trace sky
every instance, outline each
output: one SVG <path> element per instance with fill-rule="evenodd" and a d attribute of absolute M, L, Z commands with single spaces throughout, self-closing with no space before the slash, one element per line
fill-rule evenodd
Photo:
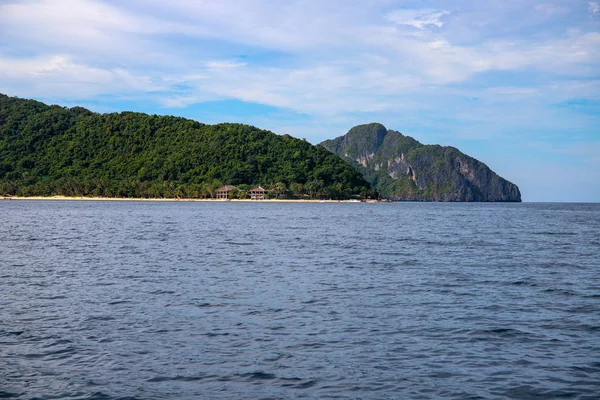
<path fill-rule="evenodd" d="M 413 0 L 172 0 L 0 0 L 0 93 L 67 106 L 80 105 L 98 112 L 134 111 L 182 116 L 206 123 L 239 122 L 308 140 L 313 144 L 345 134 L 352 126 L 376 121 L 426 144 L 451 145 L 487 164 L 491 169 L 520 187 L 524 201 L 559 201 L 600 202 L 600 1 L 558 0 Z"/>

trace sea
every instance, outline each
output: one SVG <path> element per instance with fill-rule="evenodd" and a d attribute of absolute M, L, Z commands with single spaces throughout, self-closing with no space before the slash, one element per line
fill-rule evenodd
<path fill-rule="evenodd" d="M 295 203 L 60 201 L 0 201 L 0 399 L 576 399 L 600 399 L 600 204 L 496 203 Z"/>

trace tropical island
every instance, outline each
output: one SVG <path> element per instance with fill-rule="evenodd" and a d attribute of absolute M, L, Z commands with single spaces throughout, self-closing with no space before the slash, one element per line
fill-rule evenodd
<path fill-rule="evenodd" d="M 324 148 L 287 135 L 279 135 L 247 125 L 229 123 L 209 125 L 182 118 L 130 112 L 99 114 L 80 107 L 67 108 L 0 94 L 0 196 L 54 196 L 124 198 L 216 198 L 218 189 L 226 185 L 236 186 L 228 196 L 235 199 L 248 198 L 250 189 L 259 186 L 264 187 L 268 197 L 296 199 L 344 199 L 376 197 L 376 193 L 358 171 Z"/>
<path fill-rule="evenodd" d="M 521 201 L 520 191 L 516 185 L 500 177 L 481 162 L 462 153 L 456 148 L 422 144 L 414 139 L 375 123 L 354 127 L 346 135 L 314 145 L 304 140 L 242 124 L 226 123 L 209 125 L 185 118 L 130 112 L 98 114 L 81 107 L 68 108 L 0 94 L 0 196 L 38 198 L 59 197 L 154 199 L 281 200 L 352 200 L 383 199 L 405 201 Z"/>

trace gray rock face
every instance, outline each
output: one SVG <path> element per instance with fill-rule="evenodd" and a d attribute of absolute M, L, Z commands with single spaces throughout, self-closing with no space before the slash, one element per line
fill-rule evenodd
<path fill-rule="evenodd" d="M 354 127 L 345 135 L 319 144 L 341 157 L 360 171 L 363 175 L 382 196 L 392 199 L 415 201 L 521 202 L 521 195 L 518 186 L 497 175 L 483 163 L 461 152 L 457 148 L 434 145 L 424 145 L 412 138 L 392 130 L 388 130 L 381 124 L 374 123 Z"/>

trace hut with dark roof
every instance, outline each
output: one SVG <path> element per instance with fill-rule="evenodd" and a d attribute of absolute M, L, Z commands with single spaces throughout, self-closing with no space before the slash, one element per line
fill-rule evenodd
<path fill-rule="evenodd" d="M 216 199 L 229 199 L 230 194 L 233 190 L 237 189 L 235 186 L 231 185 L 226 185 L 217 189 L 216 194 Z"/>

